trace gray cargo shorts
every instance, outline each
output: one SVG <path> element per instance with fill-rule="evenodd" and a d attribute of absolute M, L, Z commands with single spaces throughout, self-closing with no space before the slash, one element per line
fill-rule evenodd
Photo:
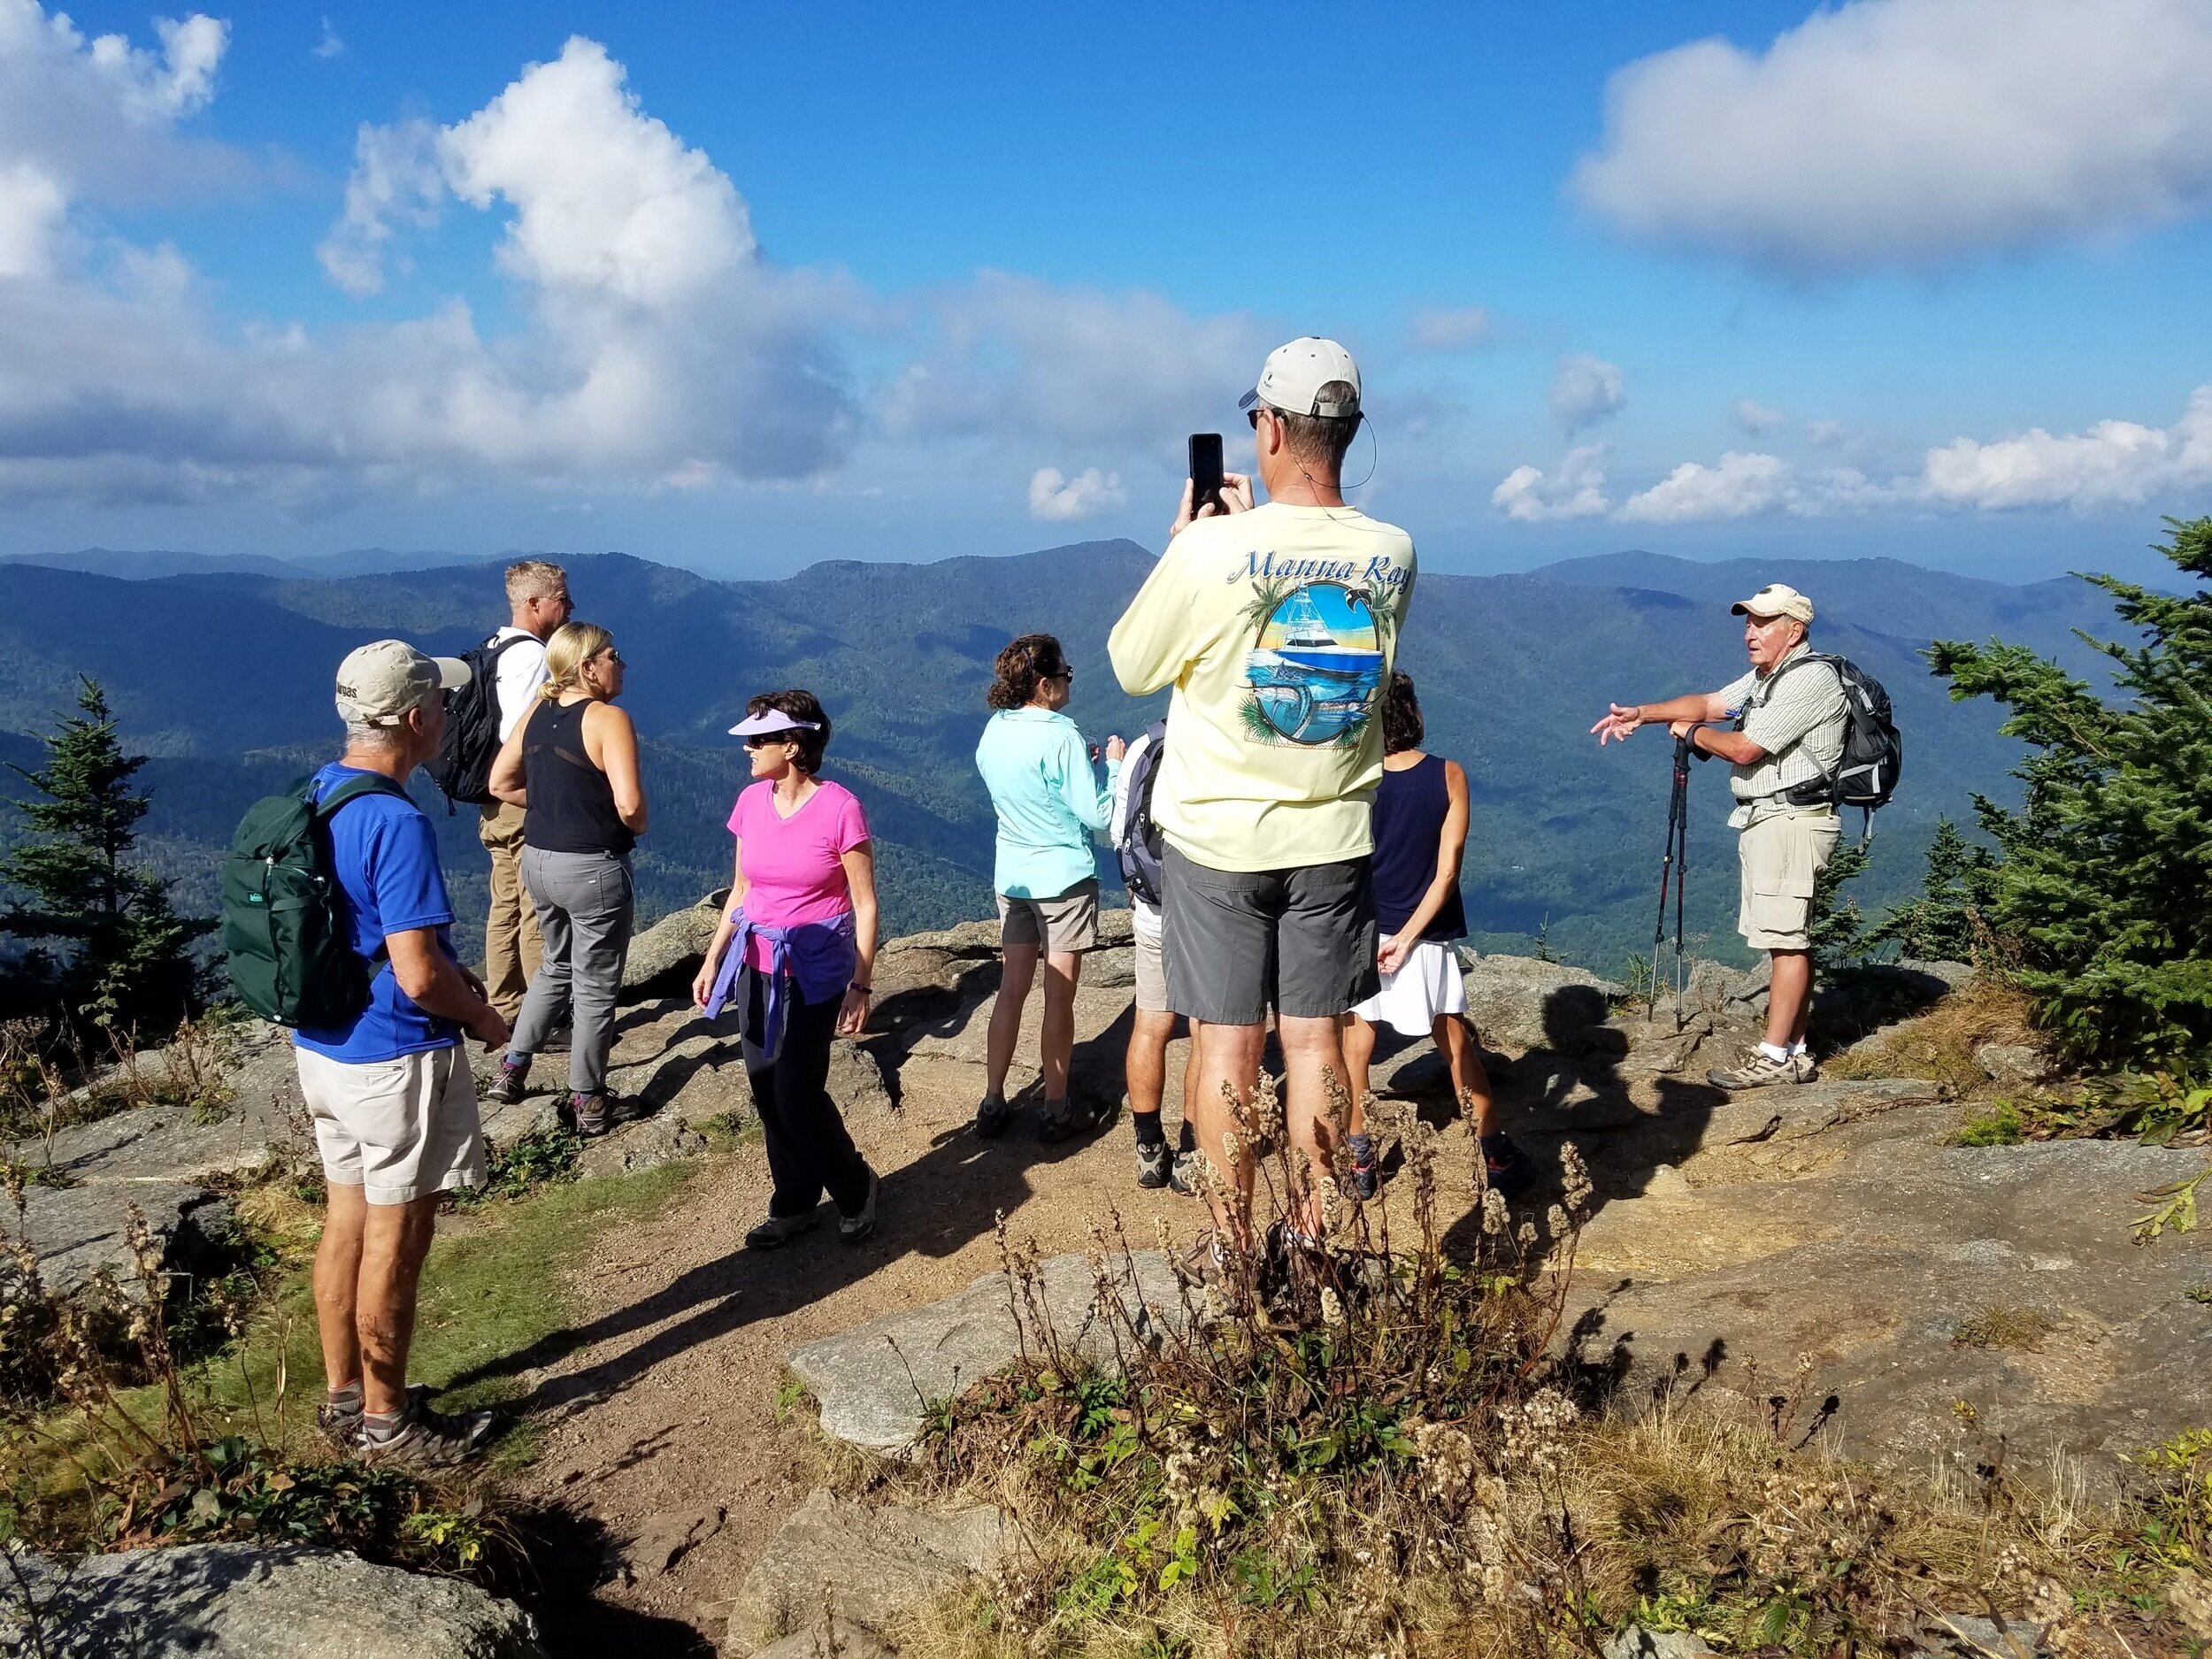
<path fill-rule="evenodd" d="M 1286 1018 L 1334 1018 L 1378 992 L 1377 935 L 1370 859 L 1256 872 L 1225 872 L 1194 864 L 1170 845 L 1164 859 L 1163 941 L 1170 1009 L 1193 1020 L 1247 1026 L 1262 1023 L 1270 1006 Z"/>

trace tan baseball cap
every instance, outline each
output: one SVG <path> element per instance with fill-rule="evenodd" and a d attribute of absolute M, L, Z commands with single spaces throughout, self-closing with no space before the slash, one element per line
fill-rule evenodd
<path fill-rule="evenodd" d="M 397 725 L 410 710 L 424 703 L 432 691 L 457 689 L 470 683 L 471 667 L 459 658 L 430 657 L 402 641 L 382 640 L 357 648 L 345 657 L 337 670 L 335 686 L 337 708 L 342 718 L 378 726 Z"/>
<path fill-rule="evenodd" d="M 1325 337 L 1304 336 L 1285 343 L 1268 355 L 1255 388 L 1240 398 L 1239 408 L 1249 409 L 1260 400 L 1287 413 L 1340 418 L 1359 414 L 1361 380 L 1355 360 L 1341 344 Z M 1349 403 L 1321 402 L 1319 393 L 1325 386 L 1340 380 L 1353 388 Z"/>
<path fill-rule="evenodd" d="M 1748 598 L 1731 606 L 1732 614 L 1746 614 L 1765 619 L 1787 616 L 1809 626 L 1814 618 L 1814 606 L 1809 598 L 1787 584 L 1773 583 L 1768 585 Z"/>

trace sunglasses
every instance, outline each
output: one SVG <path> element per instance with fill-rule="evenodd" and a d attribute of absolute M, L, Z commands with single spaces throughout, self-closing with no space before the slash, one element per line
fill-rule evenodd
<path fill-rule="evenodd" d="M 744 744 L 749 750 L 773 746 L 794 745 L 796 741 L 795 735 L 788 731 L 780 733 L 754 733 L 745 738 Z"/>

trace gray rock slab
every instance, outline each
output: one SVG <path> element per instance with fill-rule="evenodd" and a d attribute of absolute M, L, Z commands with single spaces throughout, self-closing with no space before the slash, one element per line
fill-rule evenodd
<path fill-rule="evenodd" d="M 999 1510 L 987 1506 L 942 1511 L 895 1505 L 875 1508 L 818 1488 L 773 1536 L 741 1586 L 733 1605 L 729 1633 L 733 1645 L 751 1648 L 821 1624 L 826 1609 L 836 1621 L 879 1631 L 900 1616 L 993 1566 L 1014 1540 L 1012 1523 Z"/>
<path fill-rule="evenodd" d="M 894 1110 L 895 1100 L 884 1068 L 873 1051 L 851 1040 L 839 1039 L 833 1042 L 826 1087 L 833 1101 L 847 1118 L 885 1114 Z"/>
<path fill-rule="evenodd" d="M 718 926 L 726 896 L 726 890 L 660 919 L 633 938 L 626 961 L 623 980 L 623 1001 L 686 995 Z"/>
<path fill-rule="evenodd" d="M 1125 989 L 1079 986 L 1075 1003 L 1076 1048 L 1071 1069 L 1071 1092 L 1109 1103 L 1120 1100 L 1123 1091 L 1121 1044 L 1102 1039 L 1129 1013 L 1132 998 Z M 942 1020 L 918 1025 L 905 1050 L 907 1061 L 950 1061 L 980 1069 L 986 1064 L 988 1028 L 996 1003 L 995 991 Z M 1010 1094 L 1035 1083 L 1041 1076 L 1036 1059 L 1043 1010 L 1042 990 L 1033 987 L 1023 1010 L 1023 1024 L 1008 1082 Z"/>
<path fill-rule="evenodd" d="M 137 1287 L 135 1264 L 126 1240 L 128 1210 L 134 1204 L 143 1215 L 150 1234 L 165 1263 L 192 1255 L 194 1212 L 216 1202 L 198 1181 L 152 1181 L 111 1183 L 59 1190 L 35 1186 L 27 1189 L 22 1231 L 37 1257 L 42 1282 L 48 1292 L 64 1295 L 76 1291 L 104 1270 L 135 1294 Z"/>
<path fill-rule="evenodd" d="M 1974 1050 L 1974 1059 L 1984 1073 L 1999 1085 L 2014 1088 L 2040 1083 L 2052 1074 L 2053 1068 L 2046 1055 L 2031 1044 L 1992 1042 L 1982 1044 Z"/>
<path fill-rule="evenodd" d="M 1799 1354 L 1812 1357 L 1816 1387 L 1839 1394 L 1838 1432 L 1846 1451 L 1916 1469 L 1986 1455 L 2001 1436 L 2014 1468 L 2047 1473 L 2058 1457 L 2078 1460 L 2091 1479 L 2108 1479 L 2119 1455 L 2201 1421 L 2212 1366 L 2212 1317 L 2187 1293 L 2212 1278 L 2212 1233 L 2170 1234 L 2145 1246 L 2131 1238 L 2141 1194 L 2202 1169 L 2203 1153 L 2091 1140 L 1985 1149 L 1944 1146 L 1935 1121 L 1954 1109 L 1893 1102 L 1885 1110 L 1815 1132 L 1862 1137 L 1839 1158 L 1809 1176 L 1778 1179 L 1747 1165 L 1742 1179 L 1716 1179 L 1716 1155 L 1701 1152 L 1683 1166 L 1693 1188 L 1605 1204 L 1583 1233 L 1578 1265 L 1600 1323 L 1583 1356 L 1626 1366 L 1626 1400 L 1636 1400 L 1682 1356 L 1718 1356 L 1735 1377 L 1748 1362 L 1770 1382 L 1793 1376 Z M 1972 1323 L 1991 1312 L 2032 1316 L 2042 1333 L 1984 1345 Z"/>
<path fill-rule="evenodd" d="M 603 1138 L 587 1145 L 578 1161 L 579 1174 L 588 1179 L 636 1172 L 702 1156 L 708 1150 L 708 1142 L 700 1133 L 678 1116 L 662 1115 L 620 1125 Z"/>
<path fill-rule="evenodd" d="M 1713 1651 L 1702 1639 L 1688 1632 L 1661 1632 L 1633 1625 L 1606 1640 L 1602 1648 L 1604 1659 L 1699 1659 Z"/>
<path fill-rule="evenodd" d="M 1098 1312 L 1093 1265 L 1085 1255 L 1069 1253 L 1041 1263 L 1038 1307 L 1016 1312 L 1006 1274 L 995 1272 L 934 1303 L 887 1315 L 849 1332 L 809 1344 L 790 1355 L 789 1366 L 818 1401 L 823 1432 L 864 1449 L 894 1455 L 908 1449 L 920 1426 L 925 1402 L 951 1398 L 1012 1363 L 1023 1350 L 1041 1352 L 1043 1327 L 1056 1333 L 1062 1346 L 1096 1363 L 1113 1362 L 1116 1335 L 1126 1343 L 1129 1333 Z M 1114 1286 L 1129 1322 L 1146 1333 L 1179 1329 L 1187 1317 L 1180 1288 L 1165 1258 L 1155 1250 L 1135 1253 L 1133 1281 L 1125 1270 Z"/>
<path fill-rule="evenodd" d="M 128 1655 L 137 1659 L 544 1659 L 545 1651 L 527 1613 L 465 1582 L 371 1564 L 349 1554 L 219 1542 L 92 1556 L 65 1571 L 35 1558 L 21 1558 L 41 1601 L 61 1598 L 44 1646 L 27 1650 L 79 1659 Z M 13 1595 L 0 1603 L 0 1638 L 27 1643 L 21 1606 Z"/>
<path fill-rule="evenodd" d="M 1611 1000 L 1626 995 L 1625 987 L 1571 965 L 1509 956 L 1474 956 L 1466 965 L 1470 1018 L 1486 1046 L 1511 1052 L 1548 1047 L 1566 1053 L 1589 1027 L 1603 1024 L 1611 1016 Z"/>

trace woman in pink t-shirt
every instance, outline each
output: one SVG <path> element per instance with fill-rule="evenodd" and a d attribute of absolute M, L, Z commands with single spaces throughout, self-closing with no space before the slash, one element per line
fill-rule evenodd
<path fill-rule="evenodd" d="M 818 778 L 832 724 L 812 693 L 793 689 L 754 697 L 733 734 L 745 738 L 755 780 L 741 793 L 728 824 L 737 843 L 731 900 L 694 985 L 695 1001 L 712 1017 L 729 1001 L 742 1021 L 744 1062 L 764 1132 L 773 1187 L 767 1217 L 746 1235 L 749 1247 L 772 1248 L 814 1225 L 825 1190 L 839 1208 L 841 1238 L 856 1244 L 874 1230 L 879 1180 L 854 1144 L 826 1087 L 833 1040 L 860 1033 L 868 1010 L 879 928 L 871 837 L 860 802 L 840 784 Z"/>

